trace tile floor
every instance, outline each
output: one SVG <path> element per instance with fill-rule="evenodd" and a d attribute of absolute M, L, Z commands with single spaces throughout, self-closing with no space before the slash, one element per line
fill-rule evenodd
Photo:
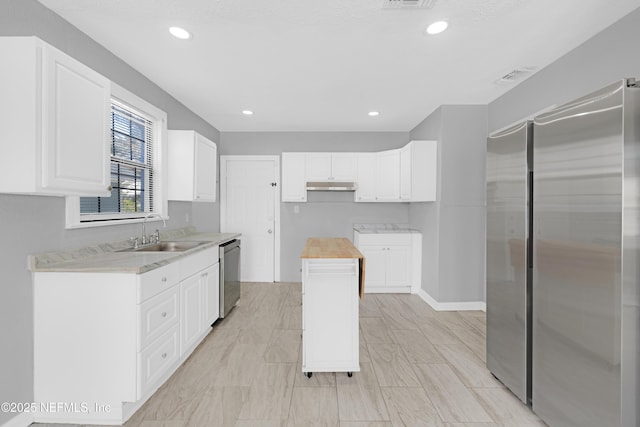
<path fill-rule="evenodd" d="M 375 427 L 391 426 L 452 427 L 520 427 L 545 425 L 491 375 L 485 366 L 485 316 L 483 312 L 435 312 L 417 296 L 405 294 L 367 294 L 360 304 L 360 351 L 361 371 L 349 379 L 345 373 L 316 373 L 309 379 L 301 373 L 301 296 L 299 283 L 247 283 L 242 285 L 242 301 L 226 319 L 217 322 L 213 330 L 184 364 L 124 426 L 131 427 L 235 426 L 239 427 L 302 426 Z"/>

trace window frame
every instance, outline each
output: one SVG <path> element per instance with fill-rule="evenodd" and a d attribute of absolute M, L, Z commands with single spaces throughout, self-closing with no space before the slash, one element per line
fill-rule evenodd
<path fill-rule="evenodd" d="M 153 123 L 154 144 L 153 151 L 153 170 L 154 175 L 153 192 L 154 208 L 152 212 L 158 214 L 168 220 L 167 181 L 167 114 L 163 111 L 129 91 L 112 82 L 111 89 L 111 98 L 122 104 L 131 108 L 148 117 Z M 83 220 L 80 211 L 80 196 L 66 196 L 65 228 L 69 229 L 119 225 L 142 222 L 148 213 L 143 212 L 135 213 L 115 213 L 102 216 L 104 220 Z"/>

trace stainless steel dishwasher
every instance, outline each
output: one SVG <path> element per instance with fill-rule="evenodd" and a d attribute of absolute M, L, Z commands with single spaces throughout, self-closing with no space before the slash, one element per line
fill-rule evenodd
<path fill-rule="evenodd" d="M 241 253 L 240 240 L 234 239 L 224 243 L 219 246 L 220 269 L 220 296 L 219 300 L 220 304 L 220 318 L 224 318 L 240 299 L 240 255 Z"/>

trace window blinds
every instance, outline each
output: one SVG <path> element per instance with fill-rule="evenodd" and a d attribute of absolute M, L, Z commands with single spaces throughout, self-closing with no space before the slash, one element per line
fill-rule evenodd
<path fill-rule="evenodd" d="M 111 117 L 111 197 L 84 197 L 80 198 L 81 221 L 92 221 L 104 219 L 114 219 L 114 214 L 122 214 L 115 217 L 130 218 L 131 214 L 153 212 L 153 151 L 154 145 L 153 122 L 142 114 L 115 100 L 112 100 Z"/>

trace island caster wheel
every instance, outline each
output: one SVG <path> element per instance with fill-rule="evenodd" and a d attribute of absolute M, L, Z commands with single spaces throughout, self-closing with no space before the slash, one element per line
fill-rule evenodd
<path fill-rule="evenodd" d="M 311 378 L 313 374 L 312 372 L 309 372 L 305 374 L 307 377 L 307 378 Z"/>
<path fill-rule="evenodd" d="M 352 372 L 348 372 L 347 374 L 350 379 L 353 375 L 353 373 Z"/>

